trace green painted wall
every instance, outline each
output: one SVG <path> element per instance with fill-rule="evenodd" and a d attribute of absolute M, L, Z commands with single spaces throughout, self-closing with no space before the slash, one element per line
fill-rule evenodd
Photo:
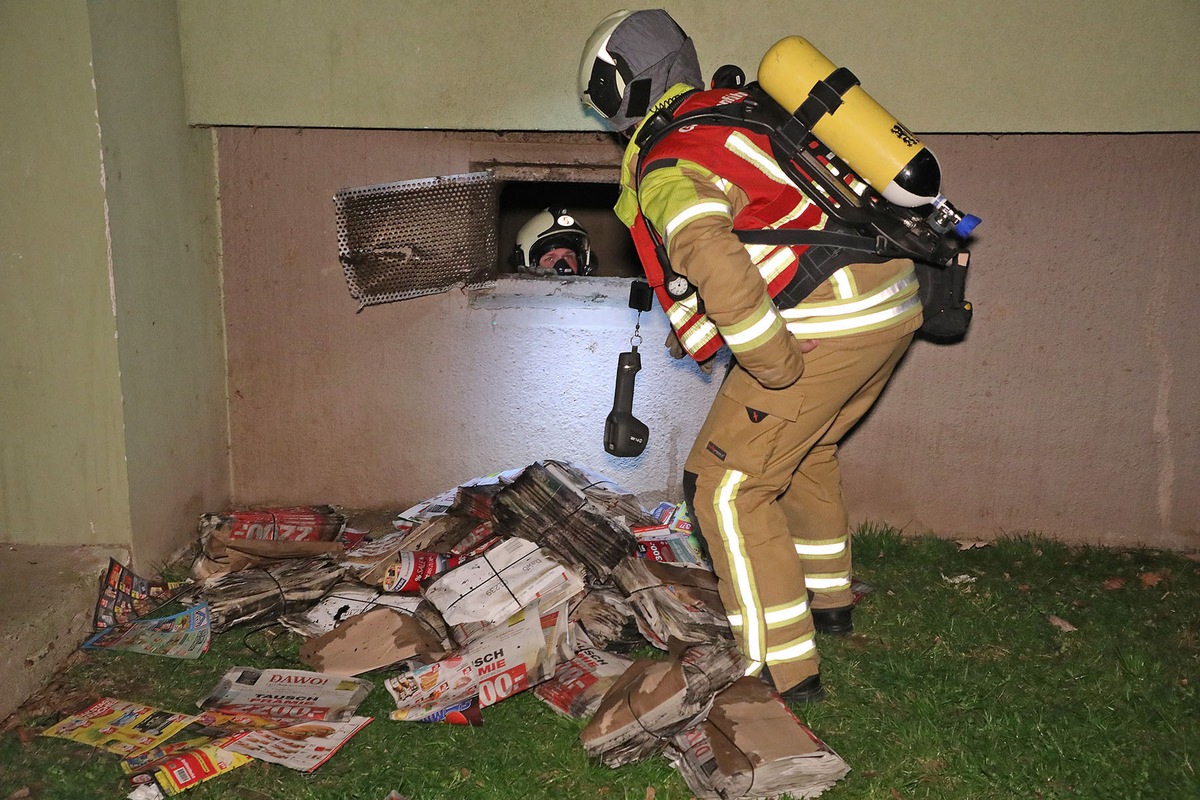
<path fill-rule="evenodd" d="M 110 544 L 129 549 L 137 565 L 154 566 L 192 538 L 198 513 L 224 505 L 229 495 L 224 355 L 213 156 L 210 132 L 186 125 L 175 3 L 161 0 L 58 0 L 0 3 L 0 327 L 0 541 L 45 544 Z"/>
<path fill-rule="evenodd" d="M 85 2 L 0 3 L 0 253 L 0 541 L 128 545 L 131 537 L 116 327 L 98 125 L 92 79 L 88 14 Z"/>
<path fill-rule="evenodd" d="M 140 563 L 165 561 L 193 531 L 199 514 L 223 508 L 229 491 L 224 353 L 212 132 L 186 125 L 175 4 L 158 0 L 92 0 L 88 3 L 112 245 L 134 552 Z"/>
<path fill-rule="evenodd" d="M 1195 0 L 907 0 L 746 0 L 734 3 L 667 0 L 661 3 L 694 38 L 707 74 L 723 63 L 736 63 L 752 73 L 765 49 L 790 33 L 806 36 L 836 62 L 857 72 L 865 88 L 913 129 L 923 132 L 1111 132 L 1200 130 L 1200 81 L 1196 81 L 1196 37 L 1200 32 L 1200 3 Z M 551 5 L 530 0 L 445 0 L 439 3 L 384 0 L 178 0 L 189 119 L 196 124 L 304 127 L 583 130 L 600 127 L 582 112 L 574 92 L 581 43 L 607 12 L 632 6 L 619 0 L 560 0 Z"/>

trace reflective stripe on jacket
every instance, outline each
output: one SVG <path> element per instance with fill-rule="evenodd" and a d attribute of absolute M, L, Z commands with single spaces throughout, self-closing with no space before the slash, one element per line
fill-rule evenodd
<path fill-rule="evenodd" d="M 622 168 L 622 193 L 615 210 L 631 231 L 644 268 L 684 349 L 701 362 L 715 353 L 724 341 L 747 369 L 757 373 L 747 362 L 767 362 L 769 350 L 779 355 L 780 337 L 819 338 L 851 335 L 915 320 L 921 312 L 911 261 L 903 260 L 843 267 L 806 299 L 780 313 L 771 300 L 791 282 L 806 246 L 743 245 L 731 231 L 735 229 L 824 229 L 828 216 L 788 179 L 773 157 L 766 136 L 740 127 L 708 124 L 684 126 L 665 135 L 644 158 L 639 198 L 634 175 L 639 156 L 636 133 L 625 153 Z M 673 270 L 697 285 L 699 292 L 678 300 L 667 295 L 647 224 L 648 220 L 665 243 Z M 741 91 L 715 90 L 693 93 L 678 103 L 674 114 L 745 100 L 747 95 Z M 690 88 L 677 84 L 654 107 L 663 108 Z"/>

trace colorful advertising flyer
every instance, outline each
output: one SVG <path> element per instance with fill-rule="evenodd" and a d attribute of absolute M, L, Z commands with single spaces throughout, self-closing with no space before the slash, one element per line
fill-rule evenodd
<path fill-rule="evenodd" d="M 149 613 L 169 600 L 176 590 L 182 587 L 183 583 L 171 583 L 143 578 L 124 565 L 110 558 L 109 566 L 103 578 L 100 593 L 94 613 L 93 627 L 99 630 L 128 622 Z"/>
<path fill-rule="evenodd" d="M 210 694 L 196 703 L 203 709 L 234 713 L 257 715 L 296 722 L 307 720 L 329 722 L 347 721 L 374 685 L 363 679 L 298 670 L 264 670 L 248 667 L 234 667 L 229 670 Z"/>
<path fill-rule="evenodd" d="M 371 717 L 355 716 L 341 722 L 309 722 L 288 727 L 250 732 L 234 737 L 232 741 L 224 746 L 227 750 L 257 759 L 279 764 L 303 772 L 311 772 L 323 764 L 354 735 L 372 721 Z"/>
<path fill-rule="evenodd" d="M 152 780 L 165 795 L 173 796 L 204 781 L 252 761 L 249 756 L 227 750 L 221 746 L 229 739 L 220 739 L 186 750 L 152 763 L 143 769 L 136 772 L 132 782 L 136 785 L 141 785 Z"/>
<path fill-rule="evenodd" d="M 150 750 L 164 742 L 195 719 L 195 715 L 185 715 L 111 698 L 104 698 L 90 707 L 65 719 L 45 730 L 42 735 L 73 740 L 125 756 L 135 756 Z"/>
<path fill-rule="evenodd" d="M 210 613 L 207 603 L 203 603 L 171 616 L 129 622 L 104 630 L 85 641 L 82 647 L 86 649 L 106 649 L 123 650 L 173 658 L 196 659 L 207 651 L 211 640 Z"/>

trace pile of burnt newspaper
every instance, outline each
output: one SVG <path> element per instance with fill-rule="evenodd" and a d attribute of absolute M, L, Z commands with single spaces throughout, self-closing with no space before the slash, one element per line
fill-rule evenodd
<path fill-rule="evenodd" d="M 777 695 L 757 679 L 744 677 L 746 666 L 734 645 L 711 568 L 681 506 L 665 503 L 647 512 L 632 493 L 580 465 L 550 460 L 468 482 L 402 512 L 382 536 L 353 531 L 335 509 L 320 507 L 206 515 L 200 522 L 201 550 L 184 603 L 207 604 L 214 633 L 247 623 L 278 623 L 304 638 L 299 659 L 319 674 L 352 677 L 373 672 L 395 703 L 390 719 L 482 725 L 482 709 L 529 688 L 560 714 L 587 722 L 580 739 L 589 756 L 612 767 L 660 754 L 677 766 L 695 796 L 707 798 L 815 797 L 850 771 L 844 761 L 792 715 Z M 650 644 L 662 652 L 657 658 L 632 658 L 629 651 Z M 271 520 L 255 530 L 244 513 L 266 514 Z"/>

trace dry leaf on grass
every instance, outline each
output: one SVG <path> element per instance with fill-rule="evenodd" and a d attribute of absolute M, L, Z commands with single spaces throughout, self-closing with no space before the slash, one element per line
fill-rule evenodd
<path fill-rule="evenodd" d="M 655 800 L 656 795 L 656 791 L 654 787 L 648 786 L 646 789 L 645 800 Z"/>
<path fill-rule="evenodd" d="M 1122 577 L 1110 577 L 1104 581 L 1103 587 L 1107 590 L 1114 590 L 1123 588 L 1128 582 L 1126 578 Z"/>
<path fill-rule="evenodd" d="M 959 546 L 960 551 L 990 546 L 990 542 L 974 540 L 956 540 L 956 542 Z"/>
<path fill-rule="evenodd" d="M 1164 576 L 1154 572 L 1143 572 L 1139 576 L 1143 588 L 1151 588 L 1159 584 L 1164 578 Z"/>
<path fill-rule="evenodd" d="M 1072 632 L 1077 630 L 1077 628 L 1065 620 L 1055 615 L 1049 615 L 1048 620 L 1051 624 L 1065 632 Z"/>

